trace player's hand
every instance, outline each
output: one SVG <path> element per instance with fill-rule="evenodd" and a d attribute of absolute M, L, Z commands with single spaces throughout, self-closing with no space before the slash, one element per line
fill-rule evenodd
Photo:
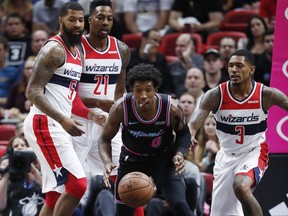
<path fill-rule="evenodd" d="M 103 180 L 106 187 L 111 188 L 111 185 L 109 181 L 109 178 L 113 169 L 117 167 L 118 166 L 114 163 L 109 163 L 105 165 L 105 172 L 103 174 Z"/>
<path fill-rule="evenodd" d="M 93 111 L 89 111 L 88 116 L 88 120 L 92 120 L 93 121 L 100 126 L 103 126 L 105 122 L 107 117 L 105 116 L 107 115 L 101 114 L 97 114 L 97 113 Z"/>
<path fill-rule="evenodd" d="M 78 127 L 78 126 L 82 126 L 82 124 L 80 124 L 80 123 L 76 121 L 71 118 L 64 116 L 59 122 L 66 132 L 70 134 L 72 136 L 80 136 L 85 133 L 85 132 Z"/>
<path fill-rule="evenodd" d="M 176 175 L 179 175 L 184 172 L 185 168 L 185 162 L 183 154 L 181 152 L 177 152 L 173 158 L 173 162 L 175 166 Z"/>

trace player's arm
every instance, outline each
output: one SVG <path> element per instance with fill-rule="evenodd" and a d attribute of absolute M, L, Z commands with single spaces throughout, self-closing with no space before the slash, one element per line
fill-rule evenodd
<path fill-rule="evenodd" d="M 36 60 L 34 65 L 33 70 L 27 89 L 26 94 L 28 99 L 34 104 L 43 112 L 52 118 L 59 122 L 63 119 L 64 115 L 54 108 L 47 99 L 44 94 L 44 89 L 46 85 L 53 75 L 55 70 L 59 67 L 63 65 L 65 60 L 65 52 L 62 46 L 58 42 L 50 41 L 42 48 Z"/>
<path fill-rule="evenodd" d="M 217 107 L 218 108 L 220 100 L 220 90 L 218 86 L 206 92 L 203 97 L 200 103 L 199 107 L 192 116 L 191 123 L 190 121 L 189 126 L 191 133 L 192 137 L 194 137 L 198 129 L 203 125 L 205 120 L 211 111 L 216 111 Z M 192 139 L 193 142 L 193 138 Z"/>
<path fill-rule="evenodd" d="M 116 87 L 114 95 L 114 99 L 115 101 L 122 97 L 123 95 L 126 91 L 126 69 L 129 63 L 131 55 L 130 52 L 129 47 L 124 43 L 118 40 L 117 41 L 117 42 L 119 50 L 121 57 L 122 62 L 122 66 L 120 74 L 118 77 L 116 85 Z"/>
<path fill-rule="evenodd" d="M 110 112 L 109 113 L 108 118 L 105 123 L 102 131 L 99 138 L 98 145 L 99 150 L 99 154 L 105 167 L 104 180 L 106 186 L 109 187 L 111 186 L 109 182 L 109 177 L 111 173 L 112 169 L 116 168 L 116 164 L 113 163 L 112 158 L 112 152 L 111 141 L 118 131 L 119 131 L 120 123 L 123 122 L 124 114 L 122 103 L 123 99 L 119 99 L 111 108 Z"/>
<path fill-rule="evenodd" d="M 190 144 L 191 136 L 188 126 L 184 122 L 184 118 L 182 110 L 178 104 L 175 100 L 172 100 L 170 112 L 171 121 L 171 125 L 175 132 L 176 136 L 175 140 L 176 152 L 172 160 L 175 166 L 175 170 L 177 175 L 182 173 L 184 171 L 185 165 L 184 154 L 185 156 L 187 152 Z"/>
<path fill-rule="evenodd" d="M 288 111 L 288 97 L 281 91 L 275 88 L 264 86 L 263 91 L 263 107 L 266 112 L 270 107 L 271 107 L 274 105 L 278 106 L 282 108 L 287 111 Z"/>

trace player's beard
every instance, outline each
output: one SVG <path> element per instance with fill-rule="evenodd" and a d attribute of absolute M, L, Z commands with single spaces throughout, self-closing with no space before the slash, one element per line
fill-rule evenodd
<path fill-rule="evenodd" d="M 67 36 L 68 42 L 73 46 L 79 44 L 80 44 L 81 40 L 81 37 L 84 31 L 83 29 L 80 33 L 81 34 L 76 35 L 71 32 L 74 30 L 69 30 L 65 25 L 64 23 L 63 25 L 63 30 L 64 32 Z"/>

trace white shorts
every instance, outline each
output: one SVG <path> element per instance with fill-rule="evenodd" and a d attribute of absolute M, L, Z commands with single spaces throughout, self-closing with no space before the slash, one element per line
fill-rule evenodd
<path fill-rule="evenodd" d="M 267 153 L 268 156 L 268 148 L 266 143 L 263 143 L 262 150 L 262 156 L 260 160 L 261 152 L 261 147 L 259 146 L 253 148 L 249 151 L 245 153 L 232 155 L 231 153 L 226 153 L 220 149 L 217 154 L 216 157 L 214 169 L 214 176 L 212 197 L 211 216 L 244 216 L 240 201 L 235 196 L 233 188 L 233 182 L 237 174 L 248 174 L 249 171 L 254 170 L 256 184 L 259 183 L 264 173 L 268 166 L 268 158 L 262 157 Z"/>
<path fill-rule="evenodd" d="M 42 191 L 45 193 L 49 191 L 56 191 L 60 193 L 64 192 L 65 188 L 64 184 L 66 183 L 68 171 L 72 174 L 78 179 L 86 177 L 85 173 L 79 160 L 74 150 L 72 143 L 72 139 L 70 135 L 66 132 L 58 122 L 51 118 L 45 115 L 41 114 L 35 114 L 31 110 L 24 122 L 24 128 L 23 128 L 25 136 L 29 144 L 33 149 L 36 155 L 39 160 L 41 165 L 42 181 Z"/>
<path fill-rule="evenodd" d="M 82 124 L 81 128 L 86 133 L 79 137 L 73 137 L 73 145 L 76 152 L 83 166 L 89 169 L 91 176 L 98 175 L 102 175 L 105 170 L 104 165 L 99 155 L 98 144 L 99 137 L 102 131 L 102 127 L 93 122 L 94 121 L 87 120 L 77 116 L 72 116 L 76 121 Z M 112 159 L 114 163 L 119 164 L 119 159 L 122 143 L 121 135 L 121 131 L 119 131 L 112 140 L 111 145 L 112 143 Z M 112 175 L 117 175 L 117 169 L 112 170 Z M 87 165 L 84 164 L 87 163 Z"/>

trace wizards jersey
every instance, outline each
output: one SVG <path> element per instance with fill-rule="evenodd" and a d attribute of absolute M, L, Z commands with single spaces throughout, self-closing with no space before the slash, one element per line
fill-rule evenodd
<path fill-rule="evenodd" d="M 263 110 L 262 103 L 262 96 L 263 84 L 259 83 L 253 81 L 253 87 L 251 93 L 244 100 L 240 101 L 233 97 L 229 88 L 229 81 L 219 85 L 220 90 L 221 94 L 220 104 L 218 109 L 214 116 L 216 120 L 217 124 L 217 135 L 220 141 L 221 147 L 225 152 L 233 152 L 242 153 L 256 146 L 260 145 L 261 136 L 265 137 L 265 133 L 267 126 L 267 113 Z"/>
<path fill-rule="evenodd" d="M 82 38 L 82 44 L 84 52 L 85 58 L 84 67 L 80 83 L 79 90 L 79 96 L 82 97 L 103 99 L 107 99 L 114 100 L 114 94 L 118 77 L 121 71 L 122 63 L 121 57 L 118 48 L 117 43 L 117 39 L 108 35 L 107 40 L 107 47 L 104 51 L 100 51 L 92 47 L 87 38 L 84 35 Z"/>
<path fill-rule="evenodd" d="M 64 64 L 60 67 L 56 69 L 53 75 L 45 87 L 44 93 L 48 100 L 55 109 L 59 111 L 68 116 L 71 116 L 72 104 L 76 94 L 77 86 L 80 80 L 82 71 L 82 65 L 81 56 L 79 51 L 76 47 L 76 54 L 71 53 L 69 49 L 67 48 L 60 35 L 55 35 L 49 39 L 46 43 L 48 43 L 51 41 L 56 41 L 61 44 L 65 51 L 65 59 Z M 33 108 L 34 112 L 37 112 L 37 109 L 38 108 Z M 42 113 L 39 109 L 38 112 Z"/>
<path fill-rule="evenodd" d="M 173 141 L 173 132 L 172 128 L 170 124 L 170 116 L 171 96 L 161 94 L 157 94 L 158 100 L 158 106 L 157 112 L 153 119 L 148 121 L 141 118 L 137 112 L 133 95 L 129 92 L 124 98 L 123 104 L 124 110 L 124 118 L 122 134 L 122 139 L 124 147 L 126 150 L 133 154 L 141 156 L 142 155 L 147 156 L 156 154 L 165 151 L 168 147 Z"/>

